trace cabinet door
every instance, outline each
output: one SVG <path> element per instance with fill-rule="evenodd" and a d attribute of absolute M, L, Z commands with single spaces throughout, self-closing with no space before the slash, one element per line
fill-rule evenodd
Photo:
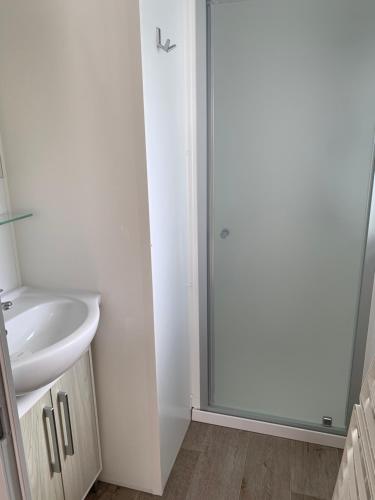
<path fill-rule="evenodd" d="M 58 429 L 61 461 L 65 495 L 66 500 L 81 500 L 87 492 L 101 469 L 100 450 L 99 446 L 94 392 L 91 367 L 91 358 L 88 351 L 80 359 L 51 389 L 53 405 L 56 411 L 56 417 Z"/>
<path fill-rule="evenodd" d="M 51 393 L 48 391 L 45 396 L 38 401 L 20 420 L 21 428 L 26 459 L 32 495 L 32 500 L 64 500 L 64 494 L 61 472 L 58 472 L 59 466 L 59 456 L 57 442 L 57 433 L 55 424 L 54 413 L 52 406 Z"/>

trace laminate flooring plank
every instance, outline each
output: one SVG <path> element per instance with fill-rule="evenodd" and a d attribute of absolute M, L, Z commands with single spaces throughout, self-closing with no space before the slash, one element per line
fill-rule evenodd
<path fill-rule="evenodd" d="M 250 433 L 247 455 L 244 471 L 240 500 L 291 500 L 291 441 L 286 439 L 265 435 Z"/>
<path fill-rule="evenodd" d="M 119 487 L 110 498 L 110 500 L 138 500 L 139 496 L 141 493 L 137 491 L 126 488 Z"/>
<path fill-rule="evenodd" d="M 248 432 L 216 426 L 210 426 L 206 450 L 201 452 L 187 497 L 188 500 L 238 500 L 240 493 L 242 479 L 248 445 L 249 434 Z"/>
<path fill-rule="evenodd" d="M 192 422 L 177 458 L 163 496 L 160 497 L 108 484 L 98 482 L 96 489 L 89 494 L 86 500 L 186 500 L 251 500 L 331 500 L 340 462 L 342 451 L 332 448 L 205 424 Z"/>
<path fill-rule="evenodd" d="M 133 490 L 105 483 L 99 482 L 96 486 L 95 491 L 90 492 L 86 500 L 137 500 L 139 493 L 138 491 Z"/>
<path fill-rule="evenodd" d="M 179 453 L 166 486 L 162 497 L 141 493 L 136 498 L 136 500 L 145 500 L 158 499 L 162 498 L 164 500 L 186 500 L 192 481 L 200 456 L 200 451 L 188 450 L 182 448 Z M 115 500 L 123 500 L 121 496 L 115 498 Z"/>
<path fill-rule="evenodd" d="M 212 425 L 192 421 L 187 432 L 184 440 L 182 444 L 183 449 L 193 450 L 202 452 L 206 451 L 208 445 L 209 435 L 213 427 Z"/>
<path fill-rule="evenodd" d="M 298 494 L 292 492 L 292 495 L 291 500 L 320 500 L 318 498 L 306 495 Z"/>
<path fill-rule="evenodd" d="M 293 441 L 292 444 L 293 453 L 292 472 L 292 484 L 291 488 L 293 492 L 317 498 L 321 500 L 331 500 L 340 464 L 339 454 L 338 449 L 309 443 Z"/>

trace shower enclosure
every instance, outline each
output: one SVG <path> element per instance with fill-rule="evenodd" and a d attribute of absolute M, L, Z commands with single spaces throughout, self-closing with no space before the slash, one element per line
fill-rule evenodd
<path fill-rule="evenodd" d="M 208 341 L 208 398 L 203 406 L 218 412 L 338 433 L 345 432 L 357 329 L 373 173 L 373 148 L 375 124 L 375 2 L 370 0 L 213 0 L 207 3 L 208 143 L 207 209 Z"/>

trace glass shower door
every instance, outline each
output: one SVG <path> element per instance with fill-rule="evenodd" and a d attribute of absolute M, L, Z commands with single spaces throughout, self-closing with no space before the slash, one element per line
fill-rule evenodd
<path fill-rule="evenodd" d="M 210 188 L 209 233 L 209 291 L 210 407 L 235 414 L 312 427 L 321 426 L 323 416 L 330 416 L 336 430 L 344 429 L 368 217 L 369 189 L 371 185 L 375 111 L 375 2 L 371 0 L 214 0 L 209 4 L 210 144 L 209 179 Z"/>

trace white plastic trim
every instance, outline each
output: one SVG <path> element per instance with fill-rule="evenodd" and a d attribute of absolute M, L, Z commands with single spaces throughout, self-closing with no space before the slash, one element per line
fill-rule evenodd
<path fill-rule="evenodd" d="M 192 415 L 192 420 L 199 422 L 248 431 L 290 439 L 327 446 L 339 448 L 344 448 L 346 437 L 342 436 L 305 429 L 276 424 L 243 418 L 199 410 L 193 408 Z"/>

